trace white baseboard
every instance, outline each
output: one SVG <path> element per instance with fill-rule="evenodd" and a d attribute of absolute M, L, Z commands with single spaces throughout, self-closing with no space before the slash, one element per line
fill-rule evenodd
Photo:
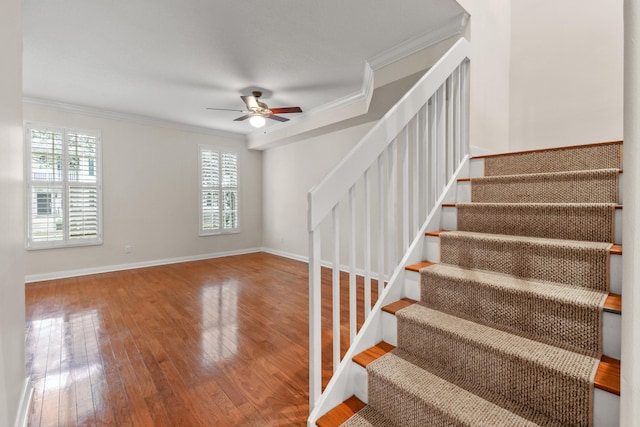
<path fill-rule="evenodd" d="M 156 266 L 224 257 L 231 256 L 262 252 L 291 259 L 302 262 L 308 263 L 308 257 L 271 248 L 262 247 L 260 248 L 250 248 L 246 249 L 205 254 L 192 256 L 180 257 L 147 261 L 90 268 L 29 275 L 25 275 L 25 283 L 44 281 L 104 273 Z M 320 262 L 323 267 L 332 268 L 334 263 L 324 260 Z M 365 272 L 362 268 L 356 268 L 356 275 L 363 277 Z M 348 273 L 351 269 L 346 265 L 340 265 L 340 270 Z M 377 278 L 378 277 L 376 272 L 371 272 L 371 278 Z"/>
<path fill-rule="evenodd" d="M 64 271 L 40 274 L 25 275 L 25 283 L 59 279 L 73 277 L 95 274 L 133 269 L 164 265 L 217 258 L 238 255 L 254 253 L 263 251 L 263 248 L 250 248 L 238 250 L 180 257 L 123 264 L 105 266 L 90 268 Z"/>
<path fill-rule="evenodd" d="M 31 402 L 33 394 L 33 386 L 29 377 L 25 381 L 22 392 L 21 397 L 19 404 L 15 422 L 15 427 L 26 427 L 28 423 L 28 416 Z"/>
<path fill-rule="evenodd" d="M 263 247 L 262 250 L 263 252 L 278 256 L 287 258 L 306 263 L 308 263 L 308 257 L 306 256 L 295 254 L 289 252 L 281 251 L 276 249 Z"/>

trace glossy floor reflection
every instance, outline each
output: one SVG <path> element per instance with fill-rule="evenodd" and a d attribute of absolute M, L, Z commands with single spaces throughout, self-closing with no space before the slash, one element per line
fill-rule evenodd
<path fill-rule="evenodd" d="M 27 333 L 26 348 L 27 370 L 31 376 L 35 390 L 29 417 L 29 426 L 113 425 L 118 426 L 274 426 L 305 425 L 308 412 L 308 316 L 307 264 L 262 253 L 254 254 L 36 283 L 27 285 Z M 323 345 L 328 345 L 330 338 L 330 314 L 327 306 L 323 312 Z M 343 311 L 343 354 L 346 349 L 348 337 L 348 315 Z M 342 308 L 348 305 L 347 278 L 343 277 Z M 327 280 L 323 282 L 323 300 L 331 299 L 330 284 Z M 330 351 L 322 370 L 331 372 Z M 323 271 L 323 279 L 330 278 L 330 271 Z M 358 305 L 362 307 L 361 282 Z"/>

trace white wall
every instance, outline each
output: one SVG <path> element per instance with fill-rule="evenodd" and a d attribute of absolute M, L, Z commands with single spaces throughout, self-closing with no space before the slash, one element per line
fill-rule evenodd
<path fill-rule="evenodd" d="M 591 143 L 622 139 L 623 117 L 623 0 L 543 0 L 517 0 L 511 2 L 510 135 L 510 151 Z"/>
<path fill-rule="evenodd" d="M 23 247 L 23 208 L 22 146 L 22 53 L 21 2 L 17 0 L 8 0 L 0 2 L 0 95 L 0 189 L 2 200 L 2 208 L 0 214 L 0 427 L 13 426 L 16 417 L 22 389 L 25 382 L 24 353 L 25 305 L 23 280 L 24 270 Z"/>
<path fill-rule="evenodd" d="M 27 279 L 36 279 L 55 272 L 83 269 L 103 269 L 107 267 L 186 257 L 195 257 L 231 251 L 241 251 L 261 247 L 262 231 L 262 152 L 247 150 L 244 142 L 216 136 L 137 123 L 51 109 L 25 103 L 24 121 L 51 123 L 62 126 L 101 130 L 102 134 L 104 245 L 96 246 L 28 251 L 26 257 Z M 233 147 L 239 151 L 240 185 L 241 233 L 229 235 L 198 237 L 198 148 L 199 144 Z M 124 254 L 124 245 L 132 245 L 132 254 Z"/>
<path fill-rule="evenodd" d="M 306 257 L 308 253 L 307 208 L 307 193 L 315 185 L 342 159 L 365 134 L 372 127 L 373 123 L 367 123 L 264 151 L 263 159 L 263 192 L 264 196 L 263 213 L 263 247 L 291 255 Z"/>
<path fill-rule="evenodd" d="M 485 152 L 503 152 L 509 149 L 510 81 L 511 30 L 512 26 L 511 17 L 512 0 L 457 0 L 471 16 L 470 23 L 470 39 L 472 47 L 470 101 L 470 134 L 471 144 Z"/>

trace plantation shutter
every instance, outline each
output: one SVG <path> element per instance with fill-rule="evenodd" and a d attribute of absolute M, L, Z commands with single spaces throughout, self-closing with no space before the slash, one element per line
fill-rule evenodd
<path fill-rule="evenodd" d="M 98 244 L 102 243 L 101 228 L 100 140 L 98 131 L 77 131 L 33 125 L 28 125 L 26 131 L 27 148 L 28 192 L 27 198 L 28 212 L 27 248 L 31 249 Z"/>
<path fill-rule="evenodd" d="M 204 235 L 239 232 L 238 188 L 238 154 L 222 150 L 212 147 L 200 146 L 199 150 L 200 166 L 200 234 Z"/>

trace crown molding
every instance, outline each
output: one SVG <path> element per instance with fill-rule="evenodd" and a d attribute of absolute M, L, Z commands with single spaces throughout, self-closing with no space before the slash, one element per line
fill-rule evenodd
<path fill-rule="evenodd" d="M 230 132 L 191 125 L 134 114 L 118 112 L 90 107 L 30 97 L 23 97 L 23 105 L 28 105 L 45 108 L 68 113 L 81 114 L 99 118 L 129 122 L 140 124 L 190 132 L 215 136 L 243 141 L 247 140 L 244 134 Z"/>
<path fill-rule="evenodd" d="M 360 91 L 318 107 L 291 121 L 271 127 L 267 130 L 253 132 L 247 135 L 248 149 L 264 150 L 289 143 L 294 141 L 307 132 L 367 113 L 374 89 L 374 77 L 375 71 L 454 36 L 461 34 L 468 20 L 469 15 L 464 11 L 438 28 L 410 39 L 371 58 L 365 63 L 362 86 Z"/>
<path fill-rule="evenodd" d="M 363 74 L 363 82 L 360 90 L 351 94 L 310 110 L 294 120 L 276 125 L 262 131 L 253 132 L 247 136 L 248 149 L 263 150 L 286 144 L 300 135 L 328 125 L 367 113 L 369 108 L 374 89 L 374 73 L 369 64 L 365 62 Z"/>
<path fill-rule="evenodd" d="M 467 22 L 469 15 L 464 11 L 441 26 L 435 29 L 409 39 L 400 44 L 378 54 L 369 59 L 368 62 L 374 71 L 398 61 L 410 55 L 434 45 L 451 37 L 461 34 L 463 29 Z"/>

